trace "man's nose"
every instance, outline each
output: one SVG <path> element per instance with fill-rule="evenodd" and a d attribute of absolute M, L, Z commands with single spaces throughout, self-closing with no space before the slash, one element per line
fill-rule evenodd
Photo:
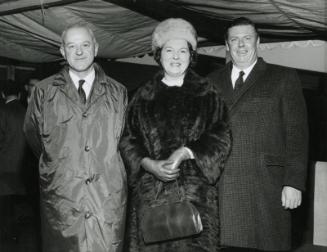
<path fill-rule="evenodd" d="M 83 50 L 79 45 L 76 49 L 76 54 L 78 55 L 82 55 L 83 54 Z"/>
<path fill-rule="evenodd" d="M 241 47 L 244 46 L 244 40 L 243 39 L 239 39 L 238 47 L 239 46 Z"/>

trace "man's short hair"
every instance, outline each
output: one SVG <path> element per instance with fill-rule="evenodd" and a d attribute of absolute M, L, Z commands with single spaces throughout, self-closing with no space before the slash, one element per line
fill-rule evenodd
<path fill-rule="evenodd" d="M 61 45 L 63 48 L 65 41 L 65 37 L 67 33 L 67 31 L 73 28 L 84 28 L 88 31 L 91 36 L 94 43 L 97 43 L 94 33 L 89 24 L 85 22 L 80 22 L 72 24 L 71 24 L 66 27 L 63 31 L 61 35 Z"/>
<path fill-rule="evenodd" d="M 259 33 L 255 23 L 251 20 L 248 18 L 244 17 L 240 17 L 235 19 L 226 27 L 224 35 L 225 40 L 227 41 L 228 37 L 228 35 L 229 29 L 235 26 L 245 25 L 249 25 L 253 27 L 257 35 L 257 37 L 259 37 Z"/>
<path fill-rule="evenodd" d="M 4 86 L 3 90 L 3 94 L 6 96 L 15 95 L 19 95 L 19 94 L 21 91 L 20 85 L 16 81 L 12 80 L 7 80 Z"/>

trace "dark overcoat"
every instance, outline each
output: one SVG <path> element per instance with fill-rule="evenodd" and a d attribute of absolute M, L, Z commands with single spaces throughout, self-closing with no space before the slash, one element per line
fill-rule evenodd
<path fill-rule="evenodd" d="M 137 252 L 169 252 L 200 251 L 213 252 L 219 249 L 218 193 L 216 184 L 220 176 L 230 149 L 231 139 L 226 114 L 226 107 L 211 85 L 193 72 L 189 72 L 181 87 L 170 87 L 160 82 L 163 76 L 160 72 L 154 79 L 138 90 L 130 104 L 127 117 L 126 133 L 121 142 L 122 155 L 127 164 L 128 172 L 128 179 L 132 189 L 132 194 L 130 200 L 132 204 L 130 218 L 127 223 L 128 233 L 128 251 Z M 145 157 L 149 157 L 155 160 L 167 159 L 172 152 L 184 144 L 193 151 L 195 159 L 182 162 L 180 166 L 181 171 L 178 180 L 178 188 L 174 182 L 164 183 L 164 190 L 159 195 L 158 201 L 163 202 L 174 200 L 178 197 L 178 190 L 185 190 L 186 198 L 193 202 L 200 212 L 204 230 L 199 236 L 172 241 L 149 245 L 144 244 L 139 224 L 144 208 L 155 204 L 155 195 L 158 190 L 159 181 L 151 174 L 140 168 L 140 160 Z"/>
<path fill-rule="evenodd" d="M 290 186 L 301 190 L 305 189 L 307 162 L 307 123 L 306 108 L 299 79 L 295 71 L 283 67 L 265 63 L 260 57 L 239 92 L 233 90 L 231 80 L 231 63 L 227 64 L 224 68 L 209 75 L 210 80 L 214 83 L 226 100 L 230 114 L 230 120 L 233 137 L 233 147 L 220 183 L 220 200 L 221 234 L 222 244 L 228 246 L 255 248 L 265 250 L 286 250 L 290 248 L 291 239 L 290 226 L 290 211 L 283 208 L 281 201 L 281 194 L 283 186 Z"/>
<path fill-rule="evenodd" d="M 19 100 L 14 100 L 0 106 L 0 195 L 25 194 L 26 190 L 24 182 L 23 173 L 26 167 L 27 149 L 27 145 L 23 131 L 23 124 L 26 110 Z"/>
<path fill-rule="evenodd" d="M 124 86 L 107 76 L 99 65 L 94 64 L 96 76 L 92 88 L 90 96 L 85 104 L 81 103 L 76 89 L 69 75 L 68 67 L 64 67 L 60 72 L 38 83 L 34 90 L 33 98 L 29 104 L 25 120 L 24 129 L 28 140 L 35 152 L 40 158 L 39 164 L 41 204 L 41 218 L 43 251 L 50 252 L 118 252 L 122 250 L 125 221 L 125 212 L 127 201 L 127 183 L 125 170 L 118 150 L 118 146 L 124 125 L 124 117 L 127 104 L 127 94 Z"/>

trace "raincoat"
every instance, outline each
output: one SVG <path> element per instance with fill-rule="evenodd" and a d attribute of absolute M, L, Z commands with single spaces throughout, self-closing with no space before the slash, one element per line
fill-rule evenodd
<path fill-rule="evenodd" d="M 117 147 L 119 142 L 124 122 L 124 117 L 127 100 L 126 89 L 120 84 L 107 76 L 99 66 L 94 64 L 96 75 L 90 96 L 85 105 L 80 102 L 78 93 L 70 78 L 67 66 L 60 72 L 40 82 L 36 87 L 33 94 L 33 98 L 29 105 L 24 125 L 25 134 L 36 155 L 40 157 L 39 165 L 41 204 L 41 218 L 43 250 L 47 252 L 105 252 L 112 252 L 121 251 L 123 240 L 127 194 L 126 187 L 126 173 Z"/>

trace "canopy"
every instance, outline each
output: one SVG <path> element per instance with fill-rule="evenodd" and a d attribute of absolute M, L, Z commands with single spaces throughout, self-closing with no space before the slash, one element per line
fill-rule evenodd
<path fill-rule="evenodd" d="M 248 17 L 258 24 L 262 42 L 274 42 L 318 39 L 325 42 L 327 38 L 326 0 L 204 0 L 114 0 L 110 1 L 98 0 L 15 0 L 0 0 L 0 57 L 4 57 L 29 62 L 49 62 L 61 60 L 59 49 L 61 32 L 68 24 L 80 21 L 88 21 L 95 31 L 95 35 L 100 45 L 99 57 L 104 58 L 117 59 L 143 55 L 150 52 L 151 33 L 158 21 L 170 17 L 182 17 L 193 23 L 201 38 L 200 47 L 224 45 L 223 33 L 225 25 L 233 19 L 240 16 Z"/>
<path fill-rule="evenodd" d="M 90 23 L 95 33 L 95 35 L 100 45 L 99 56 L 105 58 L 119 58 L 132 56 L 148 52 L 149 46 L 149 38 L 154 27 L 157 21 L 122 7 L 103 1 L 82 1 L 74 3 L 68 3 L 61 5 L 48 6 L 44 4 L 35 5 L 35 1 L 21 0 L 17 2 L 5 2 L 0 5 L 0 44 L 2 45 L 0 51 L 0 56 L 31 62 L 48 62 L 58 60 L 61 58 L 58 48 L 60 44 L 60 35 L 63 29 L 69 24 L 84 20 Z M 71 1 L 52 1 L 48 0 L 49 4 L 58 4 Z M 30 2 L 30 6 L 25 6 L 26 2 Z"/>

